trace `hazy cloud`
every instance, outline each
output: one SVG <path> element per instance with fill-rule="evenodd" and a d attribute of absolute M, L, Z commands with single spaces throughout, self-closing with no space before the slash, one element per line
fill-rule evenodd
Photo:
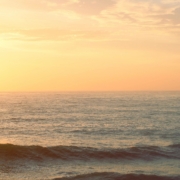
<path fill-rule="evenodd" d="M 85 15 L 97 15 L 103 10 L 114 5 L 116 2 L 113 0 L 102 0 L 104 1 L 100 0 L 79 0 L 78 3 L 71 4 L 68 8 L 70 8 L 72 10 Z"/>
<path fill-rule="evenodd" d="M 89 39 L 94 37 L 101 39 L 101 37 L 107 38 L 111 37 L 115 38 L 119 37 L 121 39 L 124 33 L 131 29 L 131 32 L 139 31 L 145 34 L 148 30 L 168 32 L 176 34 L 180 34 L 179 23 L 180 25 L 180 0 L 37 0 L 13 0 L 0 0 L 0 8 L 12 8 L 18 11 L 8 11 L 13 13 L 11 14 L 6 14 L 6 18 L 0 16 L 0 21 L 2 18 L 4 25 L 7 21 L 9 27 L 16 25 L 16 29 L 27 29 L 11 33 L 11 38 L 16 37 L 27 39 L 28 36 L 31 39 L 47 40 L 80 39 Z M 28 8 L 28 11 L 25 22 L 20 18 Z M 21 27 L 18 28 L 19 24 L 27 25 L 25 28 Z M 11 20 L 12 17 L 17 18 Z M 39 13 L 40 10 L 43 13 Z M 71 31 L 66 29 L 72 29 Z M 66 30 L 59 30 L 64 29 Z"/>
<path fill-rule="evenodd" d="M 110 7 L 107 9 L 101 12 L 101 16 L 99 16 L 99 19 L 102 19 L 103 22 L 111 22 L 111 25 L 114 26 L 119 27 L 123 25 L 128 25 L 128 26 L 132 25 L 132 29 L 135 26 L 139 28 L 152 30 L 153 28 L 156 30 L 161 30 L 162 32 L 162 27 L 164 27 L 164 31 L 169 31 L 170 28 L 175 28 L 180 22 L 180 0 L 171 0 L 173 1 L 165 0 L 118 0 L 116 4 L 112 7 Z"/>
<path fill-rule="evenodd" d="M 37 0 L 30 0 L 26 1 L 22 0 L 17 0 L 13 1 L 9 0 L 1 0 L 0 2 L 0 6 L 9 7 L 23 8 L 35 10 L 46 10 L 51 11 L 65 9 L 71 10 L 81 14 L 89 14 L 89 15 L 93 14 L 97 14 L 108 7 L 111 6 L 117 2 L 114 0 Z"/>
<path fill-rule="evenodd" d="M 175 25 L 180 24 L 180 7 L 176 8 L 173 12 L 172 10 L 172 13 L 165 15 L 162 16 L 162 21 L 166 22 L 167 23 L 171 23 Z"/>
<path fill-rule="evenodd" d="M 5 37 L 5 39 L 9 39 L 12 40 L 12 39 L 16 40 L 20 40 L 39 41 L 49 40 L 54 41 L 64 41 L 75 40 L 73 41 L 82 40 L 99 40 L 104 39 L 109 35 L 105 32 L 97 31 L 86 31 L 78 30 L 80 31 L 74 30 L 69 30 L 51 29 L 31 29 L 27 30 L 12 30 L 0 31 L 0 36 L 1 38 Z"/>

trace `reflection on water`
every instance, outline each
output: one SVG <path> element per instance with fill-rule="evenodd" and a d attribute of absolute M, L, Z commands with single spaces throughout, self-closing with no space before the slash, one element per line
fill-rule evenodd
<path fill-rule="evenodd" d="M 0 93 L 0 135 L 1 139 L 0 152 L 0 177 L 7 179 L 29 178 L 36 179 L 62 177 L 101 172 L 112 172 L 124 174 L 134 173 L 139 174 L 170 175 L 178 175 L 179 162 L 180 126 L 179 120 L 180 114 L 180 92 L 132 92 L 102 93 L 98 93 Z M 13 145 L 6 145 L 9 143 Z"/>

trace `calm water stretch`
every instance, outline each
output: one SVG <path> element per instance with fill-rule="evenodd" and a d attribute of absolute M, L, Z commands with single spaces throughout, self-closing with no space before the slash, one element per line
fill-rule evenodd
<path fill-rule="evenodd" d="M 73 180 L 168 180 L 180 180 L 180 92 L 133 92 L 101 93 L 96 93 L 0 93 L 0 179 L 4 180 L 9 179 L 18 180 L 22 179 Z"/>

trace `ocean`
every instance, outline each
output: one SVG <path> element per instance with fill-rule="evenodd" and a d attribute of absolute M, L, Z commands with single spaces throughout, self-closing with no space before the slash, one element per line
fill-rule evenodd
<path fill-rule="evenodd" d="M 7 180 L 86 180 L 180 180 L 180 92 L 56 92 L 42 93 L 0 93 L 0 180 Z"/>

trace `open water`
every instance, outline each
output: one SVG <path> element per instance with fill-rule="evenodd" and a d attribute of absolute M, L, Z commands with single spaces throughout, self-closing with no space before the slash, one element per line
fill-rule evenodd
<path fill-rule="evenodd" d="M 19 180 L 23 179 L 42 180 L 102 180 L 180 180 L 180 92 L 93 92 L 65 93 L 0 93 L 0 179 L 5 180 Z"/>

